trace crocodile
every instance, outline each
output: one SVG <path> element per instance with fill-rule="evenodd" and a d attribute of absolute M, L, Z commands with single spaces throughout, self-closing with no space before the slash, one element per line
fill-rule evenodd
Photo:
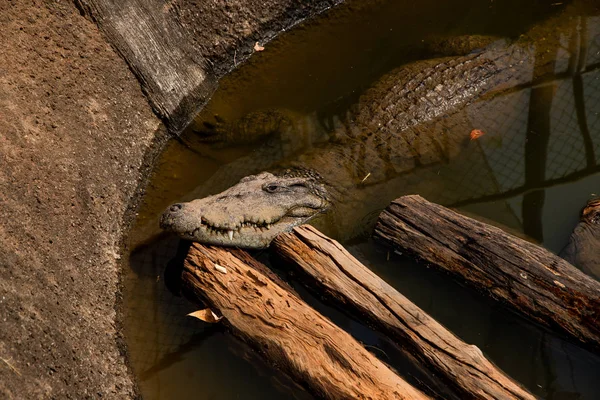
<path fill-rule="evenodd" d="M 383 76 L 361 96 L 345 124 L 333 132 L 329 143 L 317 145 L 292 159 L 285 160 L 275 168 L 242 178 L 238 183 L 218 194 L 183 203 L 172 204 L 161 216 L 160 226 L 165 230 L 177 233 L 182 238 L 209 244 L 258 249 L 268 247 L 275 236 L 322 214 L 335 215 L 339 229 L 355 229 L 361 222 L 360 204 L 368 198 L 392 199 L 396 196 L 387 193 L 399 184 L 392 184 L 400 178 L 409 176 L 420 184 L 439 164 L 452 165 L 474 163 L 472 170 L 485 170 L 486 164 L 476 143 L 469 140 L 470 125 L 464 113 L 465 107 L 481 100 L 489 99 L 502 93 L 539 82 L 554 73 L 554 56 L 547 48 L 558 48 L 558 37 L 555 18 L 535 28 L 515 41 L 496 40 L 465 55 L 455 55 L 414 62 L 400 67 Z M 278 130 L 285 119 L 280 112 L 271 112 L 250 118 L 262 120 L 265 134 Z M 236 136 L 246 140 L 247 132 L 238 124 L 214 131 L 213 136 L 223 135 L 234 141 Z"/>
<path fill-rule="evenodd" d="M 585 273 L 597 279 L 600 279 L 600 259 L 599 255 L 600 243 L 600 199 L 591 199 L 583 209 L 580 216 L 580 222 L 575 228 L 566 247 L 561 251 L 560 256 L 564 259 L 580 269 Z"/>

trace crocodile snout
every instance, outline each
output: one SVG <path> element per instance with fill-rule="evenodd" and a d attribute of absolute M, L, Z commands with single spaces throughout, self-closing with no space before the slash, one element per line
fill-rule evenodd
<path fill-rule="evenodd" d="M 181 210 L 183 207 L 183 205 L 179 203 L 175 203 L 177 204 L 174 204 L 169 207 L 169 211 L 174 213 Z"/>
<path fill-rule="evenodd" d="M 184 212 L 184 204 L 177 203 L 168 207 L 162 215 L 160 221 L 160 227 L 163 229 L 167 229 L 170 227 L 172 227 L 181 216 Z"/>

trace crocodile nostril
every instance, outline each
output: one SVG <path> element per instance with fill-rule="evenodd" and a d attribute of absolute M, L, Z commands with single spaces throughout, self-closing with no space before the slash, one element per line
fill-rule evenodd
<path fill-rule="evenodd" d="M 170 208 L 169 208 L 171 212 L 176 212 L 182 209 L 183 205 L 178 203 L 170 206 Z"/>

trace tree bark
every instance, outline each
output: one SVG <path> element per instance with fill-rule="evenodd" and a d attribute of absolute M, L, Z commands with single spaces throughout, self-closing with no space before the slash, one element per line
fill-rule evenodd
<path fill-rule="evenodd" d="M 478 347 L 466 344 L 359 262 L 338 243 L 324 235 L 311 226 L 306 225 L 297 228 L 292 232 L 278 236 L 272 244 L 272 249 L 285 261 L 291 264 L 308 286 L 331 299 L 339 305 L 365 318 L 367 322 L 388 336 L 413 355 L 433 373 L 437 375 L 462 398 L 479 399 L 534 399 L 535 397 L 522 388 L 486 359 Z"/>
<path fill-rule="evenodd" d="M 600 352 L 600 284 L 561 258 L 536 245 L 510 235 L 495 227 L 487 225 L 427 201 L 419 196 L 404 196 L 394 201 L 380 216 L 373 235 L 376 239 L 409 256 L 449 273 L 461 281 L 527 317 L 547 327 L 554 329 L 593 351 Z"/>
<path fill-rule="evenodd" d="M 233 334 L 257 350 L 272 364 L 287 374 L 317 397 L 332 399 L 423 399 L 429 398 L 407 383 L 366 350 L 348 334 L 310 307 L 263 266 L 243 251 L 204 246 L 196 243 L 191 248 L 184 263 L 183 278 L 184 292 L 189 299 L 204 301 L 215 313 L 222 315 Z"/>

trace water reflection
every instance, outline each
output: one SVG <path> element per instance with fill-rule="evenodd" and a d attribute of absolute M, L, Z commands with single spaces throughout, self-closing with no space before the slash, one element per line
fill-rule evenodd
<path fill-rule="evenodd" d="M 525 5 L 515 1 L 499 1 L 483 5 L 470 0 L 446 6 L 427 0 L 417 9 L 410 3 L 389 1 L 367 8 L 355 3 L 332 13 L 329 20 L 303 27 L 267 46 L 267 51 L 228 78 L 194 125 L 179 141 L 172 141 L 160 160 L 131 239 L 130 269 L 124 278 L 124 322 L 131 360 L 145 398 L 290 398 L 292 392 L 305 395 L 270 368 L 261 365 L 247 352 L 216 327 L 209 327 L 183 316 L 198 308 L 166 289 L 164 269 L 177 252 L 178 239 L 157 232 L 156 216 L 171 202 L 220 191 L 245 175 L 327 146 L 336 140 L 335 132 L 349 127 L 347 114 L 360 93 L 382 74 L 399 65 L 429 56 L 425 41 L 432 33 L 446 36 L 473 33 L 516 36 L 556 5 Z M 468 142 L 450 162 L 443 162 L 389 178 L 365 182 L 359 199 L 349 206 L 361 222 L 348 224 L 347 211 L 331 214 L 317 223 L 330 235 L 347 241 L 353 252 L 374 271 L 467 342 L 478 345 L 496 364 L 539 396 L 550 399 L 595 398 L 600 389 L 598 380 L 599 358 L 511 314 L 443 277 L 397 256 L 374 246 L 366 237 L 378 213 L 392 199 L 404 193 L 419 193 L 430 199 L 497 222 L 557 252 L 565 244 L 583 203 L 600 187 L 600 17 L 567 15 L 568 28 L 562 31 L 559 44 L 549 50 L 551 63 L 532 62 L 532 69 L 551 66 L 552 76 L 534 84 L 522 85 L 466 106 L 457 116 L 431 127 L 443 134 L 467 137 L 472 128 L 482 129 L 486 134 L 475 142 Z M 263 142 L 238 148 L 214 148 L 199 142 L 193 131 L 201 130 L 205 121 L 214 122 L 214 113 L 233 122 L 249 112 L 272 107 L 292 109 L 293 134 L 265 138 Z M 372 352 L 404 373 L 414 374 L 389 342 L 339 313 L 311 300 L 318 308 L 371 347 Z M 354 179 L 380 169 L 362 166 L 360 156 L 352 172 Z"/>

